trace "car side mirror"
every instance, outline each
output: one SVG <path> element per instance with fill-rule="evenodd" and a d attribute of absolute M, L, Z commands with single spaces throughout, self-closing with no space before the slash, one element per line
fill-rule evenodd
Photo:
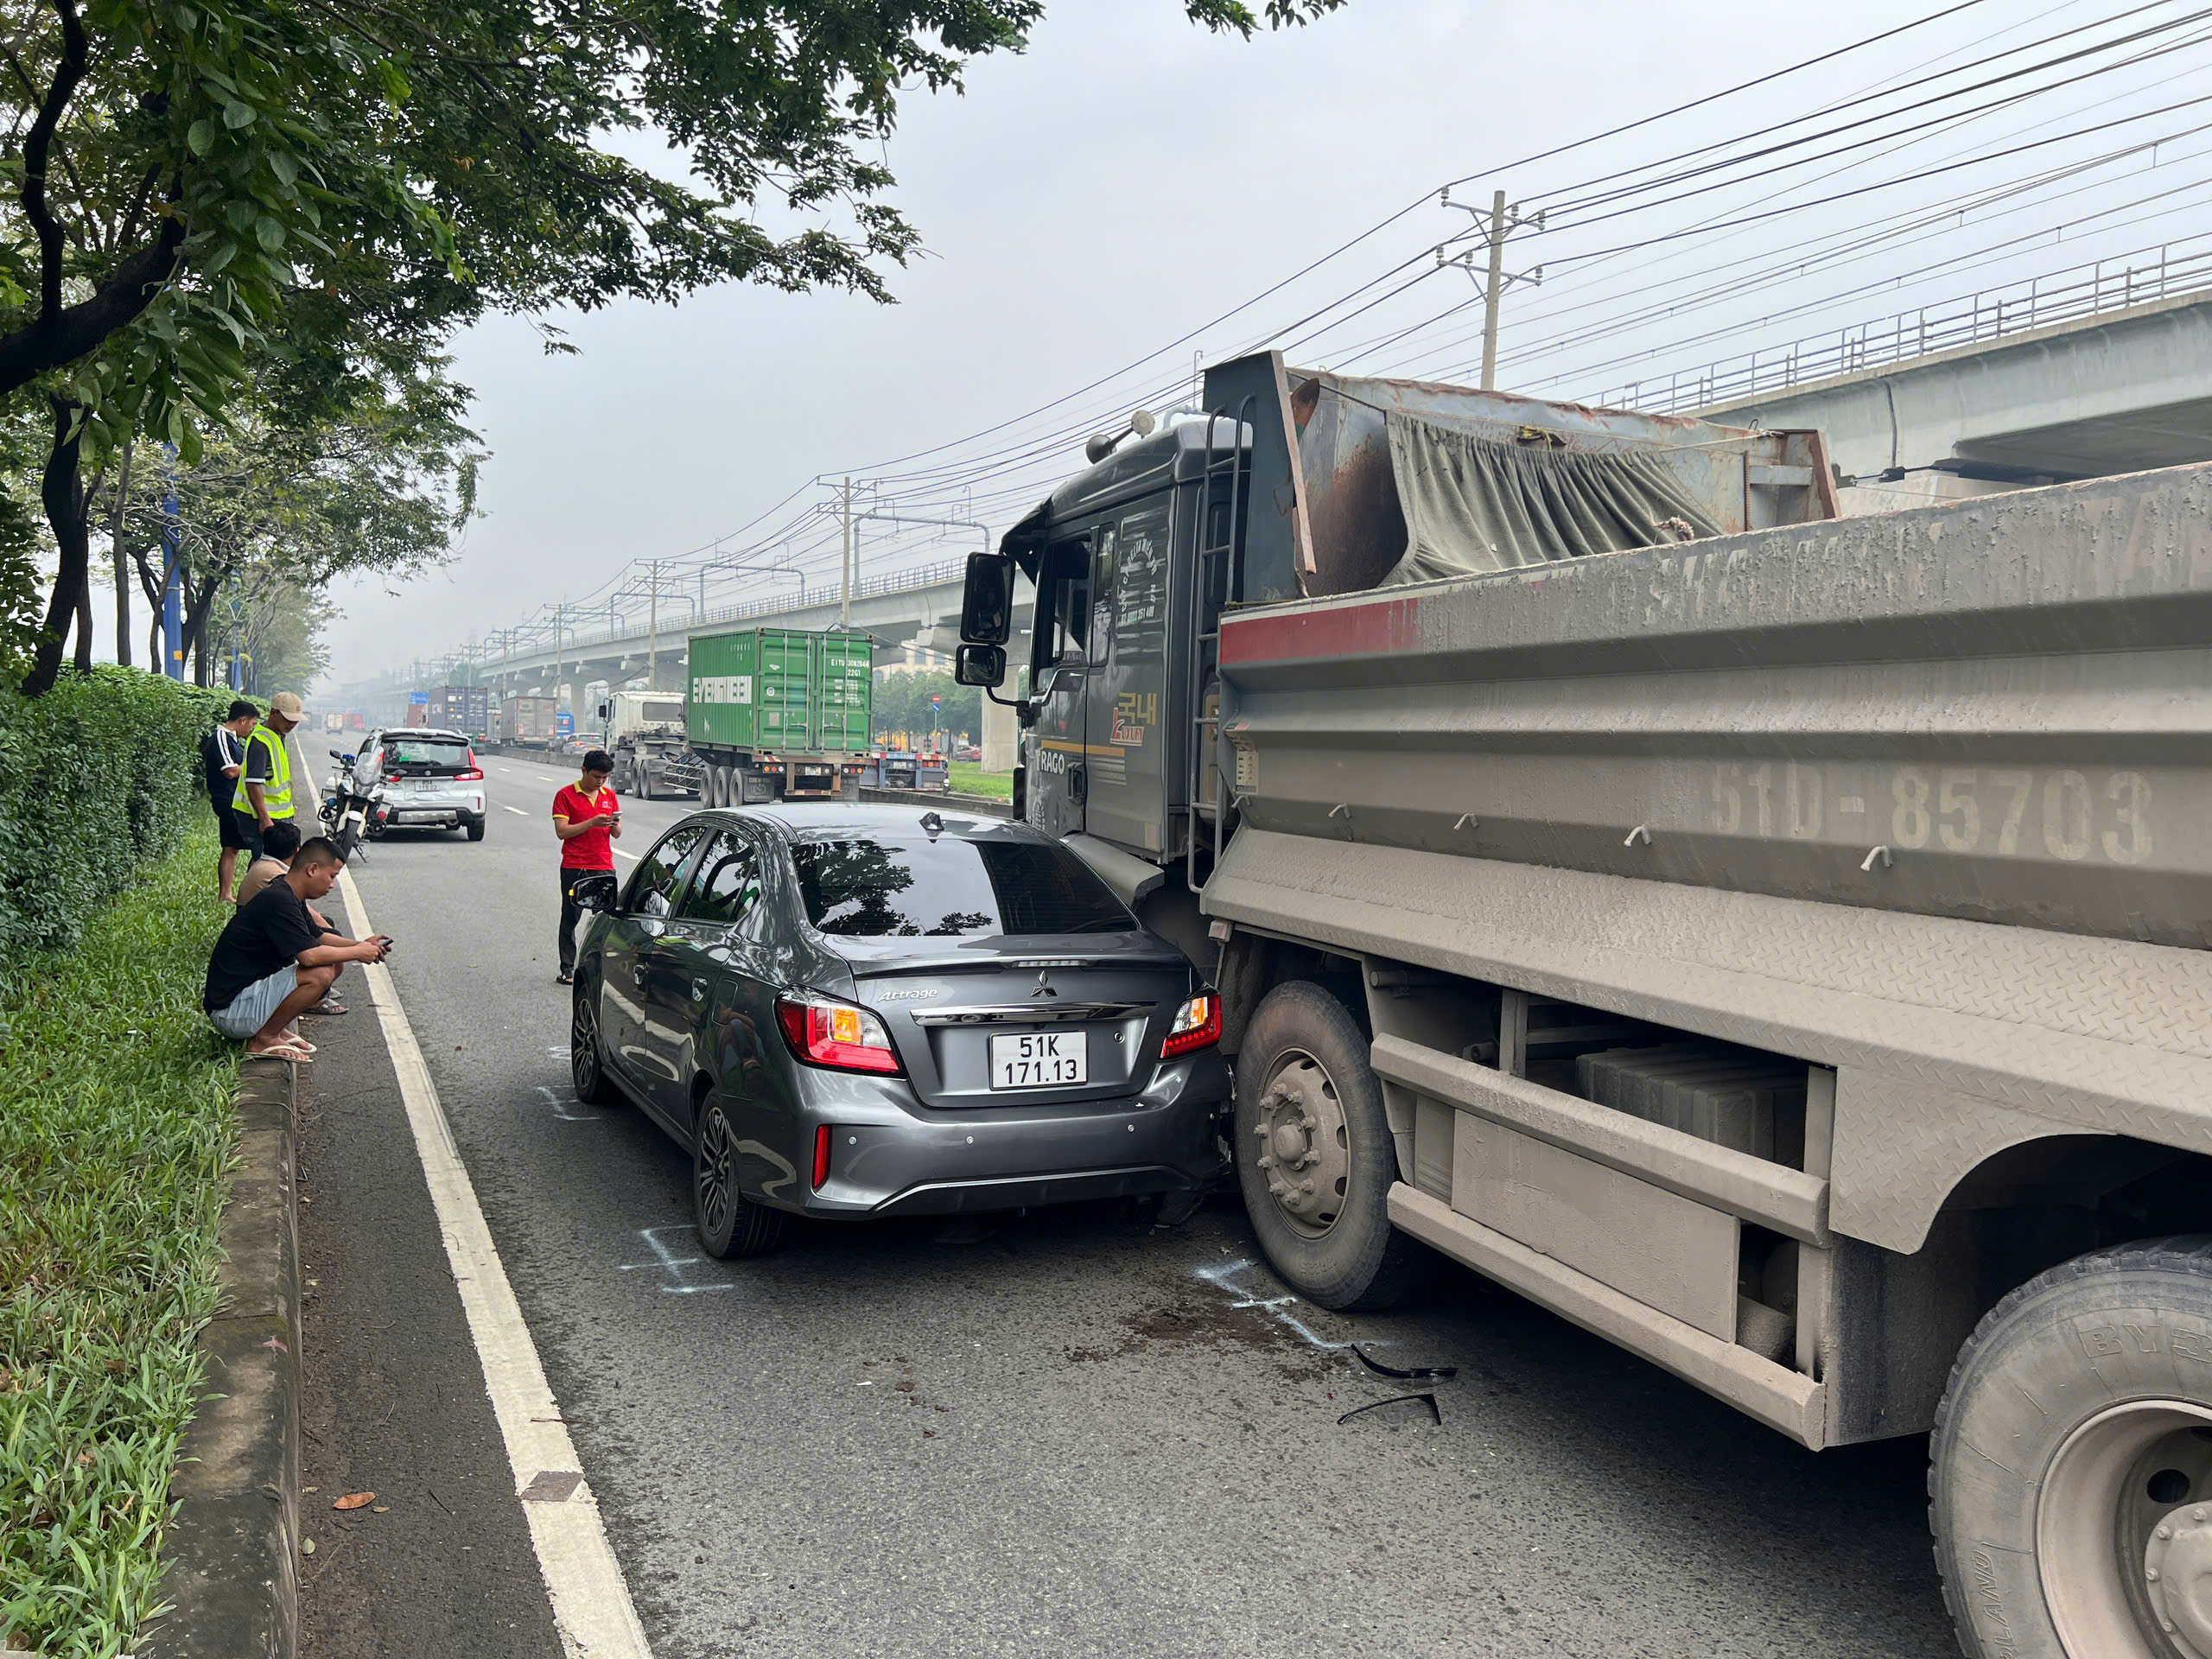
<path fill-rule="evenodd" d="M 615 912 L 617 901 L 617 885 L 612 874 L 595 874 L 578 880 L 574 885 L 573 895 L 579 908 L 591 913 L 607 914 Z"/>
<path fill-rule="evenodd" d="M 1011 637 L 1015 565 L 1009 555 L 980 550 L 969 556 L 963 590 L 960 633 L 963 643 L 1004 647 Z"/>
<path fill-rule="evenodd" d="M 996 688 L 1004 683 L 1007 671 L 1006 652 L 1000 645 L 962 644 L 956 652 L 955 680 L 961 686 Z"/>

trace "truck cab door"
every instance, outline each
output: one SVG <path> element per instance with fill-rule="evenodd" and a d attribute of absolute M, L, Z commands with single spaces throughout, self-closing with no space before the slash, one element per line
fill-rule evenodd
<path fill-rule="evenodd" d="M 1086 739 L 1090 666 L 1087 644 L 1091 618 L 1090 537 L 1054 544 L 1043 556 L 1036 607 L 1031 678 L 1035 719 L 1031 734 L 1032 760 L 1027 793 L 1027 821 L 1055 837 L 1079 832 L 1084 828 L 1084 800 L 1089 783 Z"/>
<path fill-rule="evenodd" d="M 1086 701 L 1084 833 L 1114 842 L 1142 855 L 1163 852 L 1170 739 L 1161 722 L 1166 689 L 1170 506 L 1164 494 L 1124 511 L 1117 522 L 1100 525 L 1093 537 Z"/>

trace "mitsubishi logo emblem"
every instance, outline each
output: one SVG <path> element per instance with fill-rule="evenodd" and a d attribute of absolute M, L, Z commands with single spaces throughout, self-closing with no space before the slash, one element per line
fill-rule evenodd
<path fill-rule="evenodd" d="M 1056 996 L 1057 993 L 1050 980 L 1048 971 L 1039 971 L 1036 987 L 1031 994 L 1033 998 Z"/>

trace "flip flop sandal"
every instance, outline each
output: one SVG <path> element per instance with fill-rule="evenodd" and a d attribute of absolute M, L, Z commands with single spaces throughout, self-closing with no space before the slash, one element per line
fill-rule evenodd
<path fill-rule="evenodd" d="M 348 1011 L 346 1007 L 330 997 L 327 996 L 316 1004 L 305 1010 L 305 1014 L 332 1016 L 346 1014 Z"/>
<path fill-rule="evenodd" d="M 245 1057 L 246 1060 L 284 1060 L 302 1065 L 312 1064 L 312 1056 L 298 1048 L 289 1045 L 276 1045 L 266 1050 L 257 1051 L 247 1050 Z"/>

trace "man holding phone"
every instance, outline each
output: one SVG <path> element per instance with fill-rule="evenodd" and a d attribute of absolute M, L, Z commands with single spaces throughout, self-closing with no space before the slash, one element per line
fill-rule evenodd
<path fill-rule="evenodd" d="M 614 762 L 605 750 L 594 748 L 583 756 L 579 780 L 557 791 L 552 808 L 553 823 L 563 850 L 560 875 L 562 901 L 558 939 L 559 984 L 572 984 L 576 950 L 574 929 L 584 912 L 575 899 L 576 884 L 585 877 L 613 874 L 612 840 L 620 835 L 620 798 L 607 786 Z"/>

